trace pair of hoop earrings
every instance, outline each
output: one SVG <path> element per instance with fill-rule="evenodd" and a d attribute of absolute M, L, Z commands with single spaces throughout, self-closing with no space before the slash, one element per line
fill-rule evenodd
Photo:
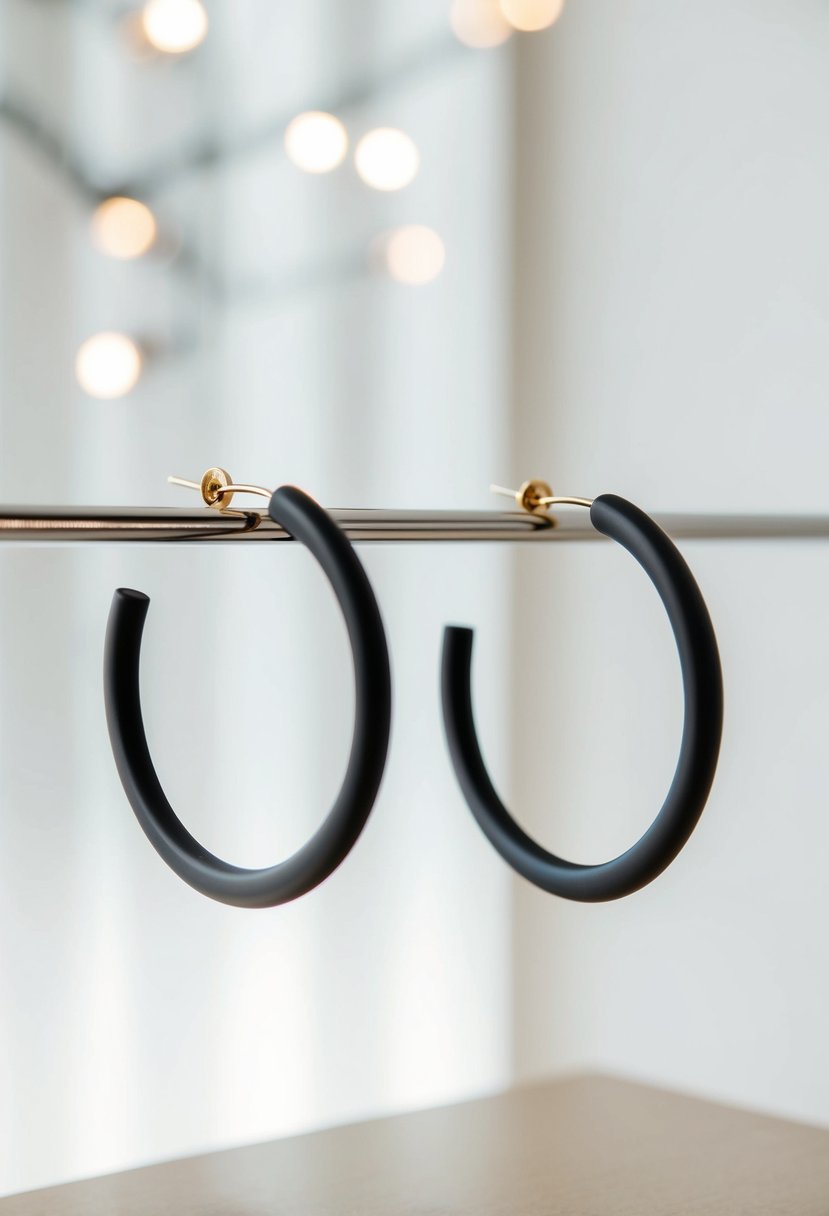
<path fill-rule="evenodd" d="M 208 504 L 225 507 L 236 490 L 269 496 L 268 516 L 310 551 L 331 583 L 346 624 L 355 672 L 355 726 L 345 779 L 332 809 L 315 835 L 289 859 L 261 870 L 236 867 L 211 854 L 187 831 L 168 802 L 155 771 L 145 735 L 140 698 L 140 646 L 150 598 L 137 590 L 116 590 L 108 623 L 105 656 L 105 697 L 108 728 L 118 772 L 136 818 L 155 849 L 180 878 L 205 895 L 231 906 L 254 908 L 282 905 L 311 891 L 339 866 L 356 842 L 374 805 L 386 763 L 391 719 L 391 684 L 388 648 L 377 602 L 363 567 L 347 537 L 318 503 L 295 486 L 282 486 L 272 493 L 259 487 L 234 486 L 221 470 L 210 470 L 200 487 Z M 584 902 L 608 901 L 633 893 L 657 877 L 681 851 L 701 815 L 713 781 L 721 739 L 723 707 L 722 675 L 714 630 L 704 600 L 685 561 L 666 534 L 643 511 L 620 497 L 605 494 L 595 500 L 554 498 L 537 494 L 529 510 L 569 501 L 589 508 L 592 526 L 624 547 L 645 570 L 663 603 L 676 640 L 684 687 L 684 722 L 677 768 L 662 808 L 639 841 L 615 859 L 598 865 L 577 865 L 548 852 L 523 831 L 500 800 L 487 772 L 475 729 L 471 695 L 472 629 L 450 626 L 444 632 L 441 679 L 443 717 L 452 764 L 470 810 L 492 845 L 520 875 L 549 893 Z"/>

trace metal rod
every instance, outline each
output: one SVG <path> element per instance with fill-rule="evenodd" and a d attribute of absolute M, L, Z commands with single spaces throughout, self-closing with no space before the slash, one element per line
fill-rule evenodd
<path fill-rule="evenodd" d="M 292 539 L 266 515 L 254 510 L 220 512 L 212 509 L 85 507 L 0 506 L 0 540 L 25 543 L 132 542 L 196 542 L 283 541 Z M 523 512 L 380 510 L 332 509 L 331 514 L 353 542 L 513 541 L 546 542 L 604 539 L 591 526 L 588 514 L 577 509 L 560 511 L 555 518 Z M 829 515 L 748 515 L 668 513 L 654 516 L 663 528 L 675 539 L 829 539 Z"/>

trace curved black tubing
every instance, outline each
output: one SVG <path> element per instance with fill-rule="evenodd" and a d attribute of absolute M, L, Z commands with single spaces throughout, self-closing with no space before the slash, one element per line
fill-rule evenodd
<path fill-rule="evenodd" d="M 104 678 L 107 724 L 119 775 L 139 823 L 162 858 L 186 882 L 205 895 L 227 904 L 251 908 L 274 906 L 304 895 L 328 877 L 350 852 L 365 824 L 379 789 L 388 750 L 391 710 L 391 684 L 388 652 L 381 617 L 368 578 L 349 541 L 322 507 L 296 487 L 284 486 L 276 490 L 269 503 L 270 517 L 310 550 L 330 580 L 344 617 L 353 655 L 355 679 L 355 723 L 350 756 L 343 785 L 329 815 L 312 838 L 290 858 L 274 866 L 253 870 L 236 867 L 210 854 L 183 826 L 164 795 L 149 754 L 141 711 L 139 677 L 140 644 L 150 599 L 141 592 L 124 589 L 115 591 L 107 631 Z"/>
<path fill-rule="evenodd" d="M 567 862 L 542 848 L 518 826 L 498 797 L 487 772 L 476 735 L 472 708 L 470 679 L 473 630 L 448 626 L 444 635 L 442 666 L 442 700 L 445 728 L 454 769 L 471 811 L 491 843 L 517 872 L 543 890 L 576 901 L 597 902 L 615 899 L 636 891 L 657 877 L 675 858 L 689 838 L 704 808 L 715 774 L 722 732 L 723 704 L 722 675 L 716 639 L 706 606 L 687 564 L 666 534 L 640 509 L 616 495 L 603 495 L 593 502 L 590 513 L 594 527 L 626 548 L 646 571 L 664 604 L 677 644 L 683 680 L 685 713 L 678 764 L 665 802 L 650 827 L 633 847 L 613 860 L 593 866 Z"/>

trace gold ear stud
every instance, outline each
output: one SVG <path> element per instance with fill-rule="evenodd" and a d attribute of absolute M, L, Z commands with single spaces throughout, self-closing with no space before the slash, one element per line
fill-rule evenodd
<path fill-rule="evenodd" d="M 544 480 L 536 478 L 523 482 L 518 491 L 496 485 L 490 485 L 491 492 L 514 499 L 518 508 L 532 514 L 546 514 L 551 506 L 560 505 L 575 505 L 588 507 L 592 506 L 592 500 L 578 497 L 554 495 L 551 486 Z"/>
<path fill-rule="evenodd" d="M 207 506 L 219 510 L 226 510 L 231 504 L 234 494 L 239 493 L 254 494 L 270 498 L 273 492 L 263 487 L 249 484 L 234 483 L 229 473 L 220 467 L 211 467 L 203 474 L 200 483 L 175 476 L 168 476 L 168 483 L 198 490 Z"/>

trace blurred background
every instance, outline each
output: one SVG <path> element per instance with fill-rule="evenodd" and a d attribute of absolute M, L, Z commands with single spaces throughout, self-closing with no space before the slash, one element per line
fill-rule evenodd
<path fill-rule="evenodd" d="M 649 511 L 827 511 L 829 296 L 827 128 L 829 8 L 820 0 L 426 0 L 408 7 L 385 0 L 148 0 L 0 0 L 0 444 L 4 502 L 197 505 L 164 480 L 221 464 L 243 481 L 300 484 L 327 506 L 487 508 L 489 483 L 545 476 L 561 494 L 622 493 Z M 347 758 L 353 706 L 347 642 L 329 588 L 307 554 L 290 546 L 8 546 L 0 551 L 0 1193 L 481 1093 L 572 1069 L 600 1069 L 799 1118 L 829 1123 L 829 1062 L 826 1058 L 829 790 L 829 549 L 824 542 L 703 542 L 683 546 L 710 605 L 723 652 L 728 710 L 722 764 L 711 802 L 687 850 L 651 888 L 615 905 L 566 905 L 514 879 L 476 829 L 446 760 L 436 689 L 441 630 L 448 620 L 476 625 L 476 705 L 488 762 L 510 805 L 542 842 L 578 860 L 597 861 L 628 845 L 653 817 L 671 777 L 681 722 L 679 674 L 667 623 L 639 568 L 611 545 L 362 547 L 387 625 L 395 685 L 393 741 L 383 791 L 349 862 L 307 899 L 266 913 L 229 909 L 198 896 L 165 868 L 136 825 L 114 770 L 103 717 L 100 655 L 112 589 L 135 585 L 152 596 L 142 668 L 149 742 L 173 806 L 207 846 L 240 864 L 264 864 L 292 852 L 329 808 Z"/>

